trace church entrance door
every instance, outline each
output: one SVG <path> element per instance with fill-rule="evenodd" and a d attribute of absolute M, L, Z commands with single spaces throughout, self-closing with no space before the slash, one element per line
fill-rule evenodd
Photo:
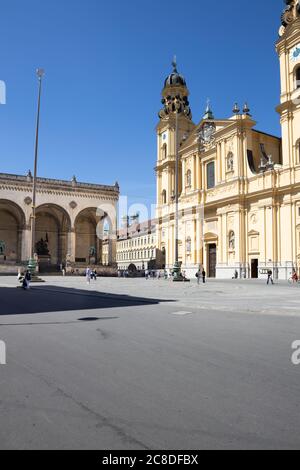
<path fill-rule="evenodd" d="M 252 259 L 251 262 L 251 278 L 253 279 L 257 279 L 258 277 L 258 259 Z"/>
<path fill-rule="evenodd" d="M 216 244 L 212 244 L 208 245 L 208 275 L 210 278 L 214 278 L 216 277 L 216 273 L 217 255 L 217 248 Z"/>

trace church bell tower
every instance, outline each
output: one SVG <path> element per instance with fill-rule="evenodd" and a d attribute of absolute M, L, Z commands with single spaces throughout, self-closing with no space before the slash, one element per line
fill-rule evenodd
<path fill-rule="evenodd" d="M 157 165 L 156 169 L 157 177 L 157 204 L 158 208 L 164 205 L 171 203 L 175 193 L 175 168 L 176 146 L 176 114 L 178 114 L 178 134 L 179 144 L 186 139 L 195 126 L 192 120 L 192 115 L 188 99 L 189 93 L 185 79 L 177 70 L 177 63 L 175 57 L 172 64 L 173 68 L 173 72 L 166 78 L 162 92 L 162 101 L 163 107 L 159 113 L 159 123 L 157 127 Z M 181 175 L 179 175 L 179 182 L 181 182 Z"/>
<path fill-rule="evenodd" d="M 297 165 L 300 165 L 300 0 L 285 0 L 286 6 L 281 18 L 282 22 L 279 32 L 280 37 L 276 45 L 276 49 L 279 56 L 280 64 L 281 90 L 281 102 L 277 109 L 281 116 L 282 136 L 282 154 L 283 166 L 293 168 Z"/>

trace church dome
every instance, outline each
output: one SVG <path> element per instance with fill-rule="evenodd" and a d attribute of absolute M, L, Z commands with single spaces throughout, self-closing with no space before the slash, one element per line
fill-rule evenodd
<path fill-rule="evenodd" d="M 174 60 L 172 64 L 174 69 L 173 68 L 173 72 L 166 78 L 164 85 L 165 87 L 172 86 L 186 86 L 186 81 L 184 77 L 180 74 L 179 74 L 177 70 L 177 65 L 175 57 Z"/>

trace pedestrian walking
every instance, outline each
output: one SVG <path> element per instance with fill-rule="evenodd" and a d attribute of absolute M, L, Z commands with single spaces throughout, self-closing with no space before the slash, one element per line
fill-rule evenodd
<path fill-rule="evenodd" d="M 268 286 L 271 280 L 272 285 L 274 285 L 273 276 L 273 274 L 271 270 L 269 270 L 267 274 L 268 274 L 267 284 Z"/>
<path fill-rule="evenodd" d="M 206 282 L 206 273 L 203 267 L 202 274 L 202 279 L 204 285 Z"/>
<path fill-rule="evenodd" d="M 23 281 L 22 286 L 24 290 L 29 290 L 30 288 L 31 274 L 29 270 L 27 270 L 24 277 Z"/>
<path fill-rule="evenodd" d="M 298 283 L 299 279 L 298 275 L 295 269 L 293 269 L 292 279 L 293 283 Z"/>
<path fill-rule="evenodd" d="M 202 275 L 201 268 L 200 266 L 196 274 L 197 282 L 198 285 L 200 285 L 201 277 Z"/>
<path fill-rule="evenodd" d="M 86 280 L 87 284 L 90 284 L 91 276 L 91 271 L 90 267 L 87 267 L 86 270 Z"/>

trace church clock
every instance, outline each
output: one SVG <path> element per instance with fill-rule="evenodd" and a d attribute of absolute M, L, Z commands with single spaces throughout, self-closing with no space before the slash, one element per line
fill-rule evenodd
<path fill-rule="evenodd" d="M 300 42 L 298 45 L 293 48 L 290 52 L 290 59 L 293 63 L 294 62 L 300 61 Z"/>

